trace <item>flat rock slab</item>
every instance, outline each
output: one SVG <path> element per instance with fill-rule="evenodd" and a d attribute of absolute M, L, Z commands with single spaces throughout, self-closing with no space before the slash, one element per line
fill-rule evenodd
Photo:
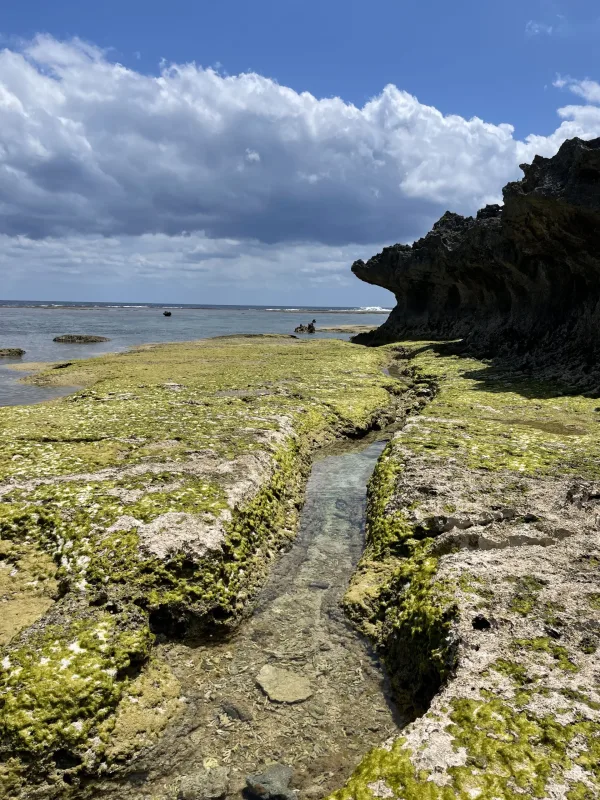
<path fill-rule="evenodd" d="M 280 764 L 274 764 L 258 775 L 249 776 L 246 780 L 247 784 L 246 790 L 249 795 L 264 800 L 295 800 L 297 794 L 288 788 L 293 772 L 292 768 L 288 766 Z"/>
<path fill-rule="evenodd" d="M 271 701 L 291 704 L 305 701 L 312 696 L 312 692 L 309 680 L 293 672 L 270 665 L 264 665 L 257 676 L 257 683 Z"/>

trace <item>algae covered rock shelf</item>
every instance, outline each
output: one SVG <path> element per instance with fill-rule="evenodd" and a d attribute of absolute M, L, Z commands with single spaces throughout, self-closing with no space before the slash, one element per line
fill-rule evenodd
<path fill-rule="evenodd" d="M 554 386 L 503 372 L 487 363 L 453 355 L 448 345 L 413 342 L 405 345 L 412 364 L 438 393 L 422 414 L 411 418 L 385 449 L 370 483 L 366 551 L 344 601 L 351 617 L 377 644 L 383 654 L 400 704 L 413 713 L 414 722 L 364 759 L 345 788 L 332 795 L 337 800 L 384 798 L 443 800 L 458 798 L 510 800 L 526 797 L 579 800 L 600 796 L 600 697 L 598 648 L 600 644 L 600 419 L 597 399 L 560 393 Z"/>
<path fill-rule="evenodd" d="M 302 342 L 290 337 L 219 338 L 191 344 L 155 346 L 47 370 L 28 381 L 84 387 L 64 400 L 34 406 L 0 408 L 0 594 L 2 599 L 0 705 L 0 797 L 58 797 L 77 791 L 83 779 L 107 773 L 156 739 L 182 702 L 175 677 L 154 654 L 154 637 L 204 636 L 233 627 L 245 613 L 277 552 L 293 537 L 313 450 L 342 435 L 355 435 L 394 418 L 400 385 L 382 371 L 392 356 L 390 349 L 370 350 L 333 340 Z"/>

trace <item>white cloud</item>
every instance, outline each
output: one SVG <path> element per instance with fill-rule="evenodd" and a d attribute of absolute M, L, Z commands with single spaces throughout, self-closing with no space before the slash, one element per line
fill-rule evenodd
<path fill-rule="evenodd" d="M 28 289 L 39 292 L 39 286 L 51 286 L 51 292 L 39 296 L 48 298 L 80 299 L 84 296 L 76 287 L 85 286 L 85 296 L 101 297 L 109 300 L 123 298 L 161 301 L 166 297 L 183 302 L 232 302 L 277 303 L 286 297 L 305 303 L 333 302 L 344 292 L 339 301 L 368 305 L 384 302 L 385 291 L 376 289 L 367 290 L 364 304 L 359 301 L 367 287 L 359 284 L 349 271 L 349 265 L 358 257 L 366 258 L 381 248 L 381 244 L 333 246 L 314 243 L 284 243 L 266 244 L 255 240 L 211 239 L 202 234 L 169 236 L 165 234 L 143 234 L 139 236 L 104 237 L 89 235 L 71 235 L 59 238 L 33 239 L 22 236 L 0 235 L 0 276 L 6 264 L 6 279 L 2 280 L 2 297 L 22 298 Z M 239 292 L 236 296 L 221 294 L 224 286 Z"/>
<path fill-rule="evenodd" d="M 264 264 L 269 265 L 271 286 L 297 281 L 337 282 L 354 258 L 367 256 L 380 244 L 420 237 L 447 207 L 466 214 L 500 198 L 502 185 L 519 176 L 518 164 L 538 153 L 551 156 L 566 138 L 600 136 L 600 114 L 594 81 L 566 81 L 563 85 L 588 102 L 559 109 L 561 124 L 551 135 L 515 139 L 513 126 L 446 115 L 390 84 L 361 108 L 337 98 L 316 99 L 253 73 L 232 76 L 192 64 L 162 64 L 159 76 L 145 75 L 111 61 L 107 52 L 78 40 L 63 42 L 41 35 L 31 42 L 0 51 L 0 273 L 41 271 L 104 274 L 107 280 L 159 281 L 168 276 L 180 280 L 193 275 L 208 283 L 249 282 L 265 279 Z"/>
<path fill-rule="evenodd" d="M 600 104 L 600 83 L 589 79 L 579 80 L 573 79 L 569 77 L 558 76 L 553 85 L 558 88 L 566 88 L 575 94 L 583 98 L 587 103 Z"/>
<path fill-rule="evenodd" d="M 546 35 L 551 36 L 554 30 L 554 26 L 543 23 L 537 22 L 533 20 L 529 20 L 526 25 L 525 31 L 528 36 L 533 36 Z"/>

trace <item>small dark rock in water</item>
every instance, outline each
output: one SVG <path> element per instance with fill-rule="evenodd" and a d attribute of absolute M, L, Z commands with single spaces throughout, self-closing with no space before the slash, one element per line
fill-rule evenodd
<path fill-rule="evenodd" d="M 92 335 L 80 335 L 71 334 L 54 337 L 53 341 L 59 343 L 77 344 L 96 343 L 107 342 L 111 340 L 105 337 Z"/>
<path fill-rule="evenodd" d="M 163 315 L 166 317 L 170 317 L 172 314 L 172 312 L 168 311 L 163 311 Z"/>
<path fill-rule="evenodd" d="M 227 794 L 229 787 L 229 770 L 224 767 L 216 767 L 212 769 L 203 769 L 191 775 L 182 778 L 179 789 L 178 800 L 219 800 Z"/>
<path fill-rule="evenodd" d="M 223 712 L 231 719 L 235 720 L 248 721 L 252 720 L 253 716 L 249 709 L 241 703 L 224 702 L 221 707 Z"/>
<path fill-rule="evenodd" d="M 20 357 L 24 355 L 26 351 L 22 349 L 18 348 L 5 348 L 0 350 L 0 357 L 16 358 Z"/>
<path fill-rule="evenodd" d="M 261 798 L 261 800 L 296 800 L 296 793 L 288 788 L 293 772 L 291 767 L 280 764 L 274 764 L 259 774 L 247 777 L 246 781 L 247 785 L 247 795 L 254 798 Z"/>

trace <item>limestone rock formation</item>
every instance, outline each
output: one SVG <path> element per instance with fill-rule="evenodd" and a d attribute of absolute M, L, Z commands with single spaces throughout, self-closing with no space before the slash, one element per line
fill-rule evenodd
<path fill-rule="evenodd" d="M 564 143 L 554 158 L 535 157 L 531 165 L 521 165 L 526 177 L 504 187 L 504 206 L 486 206 L 473 218 L 447 212 L 426 236 L 410 246 L 399 244 L 386 248 L 365 263 L 359 260 L 351 267 L 355 275 L 368 283 L 384 287 L 396 295 L 397 305 L 386 322 L 374 333 L 356 337 L 363 343 L 378 344 L 412 336 L 447 338 L 464 337 L 467 348 L 476 356 L 517 356 L 521 366 L 543 368 L 593 390 L 600 385 L 597 369 L 598 353 L 597 327 L 600 316 L 600 138 L 588 142 L 575 138 Z"/>
<path fill-rule="evenodd" d="M 25 350 L 18 348 L 2 348 L 0 351 L 0 357 L 15 358 L 21 357 L 25 354 Z"/>
<path fill-rule="evenodd" d="M 369 486 L 366 550 L 344 602 L 353 620 L 372 638 L 385 660 L 397 702 L 411 711 L 414 721 L 364 758 L 345 788 L 335 793 L 330 800 L 424 800 L 448 800 L 458 798 L 569 800 L 600 797 L 600 694 L 598 690 L 598 654 L 600 645 L 600 489 L 597 399 L 553 393 L 526 378 L 470 358 L 440 355 L 438 346 L 419 344 L 407 350 L 412 364 L 436 389 L 435 397 L 395 435 L 380 459 Z"/>
<path fill-rule="evenodd" d="M 88 335 L 68 334 L 55 337 L 53 341 L 57 343 L 77 344 L 100 343 L 110 341 L 110 338 L 93 335 Z"/>
<path fill-rule="evenodd" d="M 399 405 L 395 383 L 383 370 L 393 354 L 388 350 L 365 349 L 332 339 L 302 343 L 291 337 L 229 338 L 143 348 L 132 353 L 103 356 L 49 370 L 27 380 L 82 388 L 57 403 L 0 408 L 0 600 L 0 799 L 79 797 L 83 781 L 99 776 L 109 778 L 156 744 L 184 706 L 177 677 L 161 656 L 161 646 L 185 635 L 208 636 L 230 631 L 247 612 L 279 550 L 293 538 L 313 451 L 344 433 L 357 434 L 395 419 Z M 181 787 L 188 796 L 202 776 L 193 773 Z"/>

